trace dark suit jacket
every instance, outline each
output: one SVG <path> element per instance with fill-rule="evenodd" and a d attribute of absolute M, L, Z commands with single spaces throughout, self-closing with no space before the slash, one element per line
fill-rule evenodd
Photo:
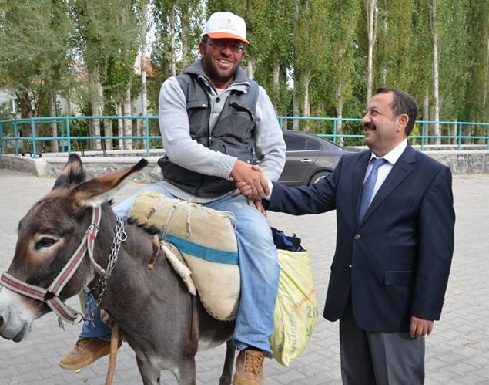
<path fill-rule="evenodd" d="M 323 315 L 328 320 L 335 321 L 342 316 L 350 294 L 355 318 L 360 327 L 371 332 L 409 332 L 410 316 L 433 320 L 439 320 L 444 300 L 454 247 L 454 228 L 455 216 L 453 208 L 452 179 L 450 169 L 408 145 L 374 198 L 362 222 L 358 222 L 359 203 L 363 181 L 370 156 L 370 151 L 344 155 L 331 175 L 310 187 L 287 187 L 274 182 L 268 210 L 285 212 L 296 215 L 319 213 L 337 209 L 337 243 L 332 265 L 327 297 Z"/>

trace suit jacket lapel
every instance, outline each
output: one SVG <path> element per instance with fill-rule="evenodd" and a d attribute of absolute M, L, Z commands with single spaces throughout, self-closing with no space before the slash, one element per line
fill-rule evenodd
<path fill-rule="evenodd" d="M 384 182 L 379 189 L 367 211 L 363 219 L 365 221 L 375 210 L 392 192 L 413 170 L 415 161 L 415 151 L 409 144 L 392 169 Z"/>

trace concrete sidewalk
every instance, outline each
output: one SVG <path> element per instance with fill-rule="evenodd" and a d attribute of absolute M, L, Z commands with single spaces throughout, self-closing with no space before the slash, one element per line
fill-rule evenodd
<path fill-rule="evenodd" d="M 426 385 L 462 385 L 489 384 L 489 284 L 488 241 L 489 219 L 487 204 L 489 193 L 489 175 L 455 175 L 454 180 L 455 208 L 457 216 L 455 253 L 446 301 L 441 321 L 436 323 L 434 333 L 427 338 Z M 59 359 L 73 347 L 80 329 L 80 325 L 67 325 L 64 331 L 58 328 L 56 316 L 49 314 L 34 323 L 32 332 L 28 339 L 18 344 L 0 339 L 0 385 L 65 385 L 104 385 L 108 359 L 104 358 L 78 373 L 61 370 L 58 365 Z M 340 385 L 338 323 L 330 323 L 320 318 L 307 349 L 291 366 L 286 368 L 271 360 L 265 362 L 266 385 Z M 4 271 L 9 265 L 14 252 L 18 222 L 34 202 L 50 190 L 54 182 L 53 178 L 40 178 L 24 173 L 0 169 L 0 230 L 1 238 L 0 259 L 0 271 Z M 328 280 L 329 268 L 334 250 L 336 233 L 334 213 L 312 216 L 294 217 L 270 212 L 269 217 L 271 225 L 301 237 L 304 245 L 310 249 L 319 303 L 322 311 Z M 213 350 L 199 353 L 197 359 L 198 385 L 217 384 L 224 358 L 224 346 Z M 125 343 L 119 351 L 114 384 L 141 384 L 134 353 Z M 117 200 L 138 188 L 136 184 L 129 182 L 115 195 Z M 177 384 L 171 374 L 162 371 L 161 384 Z M 72 306 L 77 306 L 77 299 L 73 298 L 68 303 Z"/>

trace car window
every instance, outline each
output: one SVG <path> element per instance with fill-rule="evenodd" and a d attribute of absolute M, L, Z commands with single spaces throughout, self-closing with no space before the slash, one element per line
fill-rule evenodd
<path fill-rule="evenodd" d="M 307 145 L 306 149 L 310 151 L 313 150 L 320 150 L 321 146 L 319 140 L 311 139 L 313 138 L 308 138 L 307 141 Z"/>
<path fill-rule="evenodd" d="M 284 140 L 286 144 L 286 151 L 321 151 L 322 148 L 327 149 L 327 151 L 341 153 L 345 151 L 343 148 L 332 142 L 324 138 L 317 136 L 309 135 L 302 133 L 294 133 L 284 132 Z"/>
<path fill-rule="evenodd" d="M 306 148 L 306 138 L 292 135 L 284 135 L 284 139 L 286 144 L 286 150 L 289 151 L 294 151 L 305 150 Z"/>

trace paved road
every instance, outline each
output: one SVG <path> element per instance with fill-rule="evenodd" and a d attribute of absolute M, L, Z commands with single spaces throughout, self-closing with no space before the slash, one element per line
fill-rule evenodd
<path fill-rule="evenodd" d="M 489 195 L 489 175 L 457 175 L 454 179 L 454 190 L 457 214 L 455 255 L 442 320 L 436 323 L 434 333 L 427 340 L 427 385 L 462 385 L 489 384 L 489 283 L 488 241 L 489 219 L 486 200 Z M 19 344 L 0 339 L 0 385 L 57 385 L 95 385 L 104 384 L 108 358 L 102 359 L 78 373 L 65 371 L 58 367 L 59 358 L 70 350 L 77 338 L 79 325 L 67 325 L 64 331 L 58 328 L 56 318 L 50 314 L 34 322 L 33 331 L 28 339 Z M 266 385 L 341 385 L 339 367 L 338 324 L 319 319 L 311 341 L 303 354 L 286 369 L 270 359 L 265 362 Z M 15 246 L 17 222 L 34 202 L 48 192 L 54 179 L 33 177 L 27 174 L 0 169 L 0 243 L 0 271 L 8 267 Z M 269 218 L 272 225 L 291 233 L 296 232 L 311 251 L 315 281 L 320 303 L 324 302 L 329 270 L 335 242 L 335 213 L 329 213 L 318 216 L 295 217 L 272 213 Z M 224 348 L 199 353 L 197 360 L 198 385 L 217 384 L 224 355 Z M 141 384 L 133 353 L 126 343 L 120 350 L 114 384 Z M 137 186 L 130 183 L 116 194 L 116 200 L 132 192 Z M 161 378 L 163 384 L 176 384 L 174 378 L 165 372 Z M 71 299 L 69 305 L 77 306 L 76 299 Z"/>

